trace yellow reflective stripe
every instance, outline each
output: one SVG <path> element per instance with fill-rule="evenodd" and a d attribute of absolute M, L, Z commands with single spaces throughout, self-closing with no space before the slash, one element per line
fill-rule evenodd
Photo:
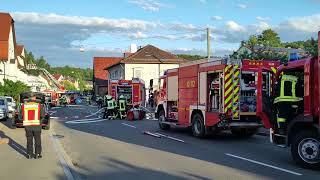
<path fill-rule="evenodd" d="M 40 120 L 24 120 L 23 123 L 24 126 L 29 125 L 40 125 Z"/>
<path fill-rule="evenodd" d="M 232 94 L 230 93 L 232 89 L 233 88 L 229 88 L 225 93 L 225 96 L 229 96 L 227 95 Z"/>
<path fill-rule="evenodd" d="M 303 98 L 297 98 L 299 97 L 294 98 L 290 97 L 277 97 L 276 99 L 275 97 L 274 103 L 283 102 L 295 102 L 303 100 Z"/>
<path fill-rule="evenodd" d="M 272 72 L 275 74 L 276 74 L 277 70 L 275 67 L 271 67 Z"/>
<path fill-rule="evenodd" d="M 237 110 L 233 115 L 234 117 L 238 118 L 239 116 L 239 114 Z"/>
<path fill-rule="evenodd" d="M 230 83 L 231 85 L 232 80 L 230 79 L 227 83 L 226 81 L 225 87 L 229 87 Z M 230 88 L 231 88 L 231 87 L 230 86 Z"/>
<path fill-rule="evenodd" d="M 233 100 L 233 102 L 237 102 L 239 98 L 239 96 L 235 96 Z"/>
<path fill-rule="evenodd" d="M 240 73 L 240 71 L 238 70 L 236 70 L 234 76 L 235 77 L 237 77 Z"/>
<path fill-rule="evenodd" d="M 225 80 L 226 80 L 232 75 L 230 73 L 225 73 Z"/>
<path fill-rule="evenodd" d="M 281 122 L 285 122 L 287 120 L 284 118 L 277 117 L 277 121 L 278 123 Z"/>

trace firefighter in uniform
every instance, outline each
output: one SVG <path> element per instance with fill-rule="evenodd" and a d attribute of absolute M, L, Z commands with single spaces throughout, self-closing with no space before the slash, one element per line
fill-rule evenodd
<path fill-rule="evenodd" d="M 277 112 L 277 116 L 276 118 L 278 127 L 280 131 L 280 133 L 285 133 L 286 129 L 287 119 L 292 119 L 297 112 L 298 110 L 299 104 L 302 102 L 303 98 L 299 97 L 297 97 L 297 88 L 296 90 L 298 79 L 296 76 L 290 75 L 282 75 L 280 83 L 280 85 L 277 90 L 277 96 L 274 100 L 274 104 L 276 108 Z M 299 84 L 300 86 L 303 84 Z M 298 87 L 301 88 L 303 87 Z"/>
<path fill-rule="evenodd" d="M 111 118 L 114 118 L 112 119 L 116 118 L 116 103 L 112 96 L 108 95 L 107 96 L 106 98 L 107 102 L 105 111 L 104 116 L 105 119 L 109 118 L 111 115 Z"/>
<path fill-rule="evenodd" d="M 27 158 L 30 159 L 34 157 L 36 159 L 42 158 L 41 133 L 41 128 L 42 130 L 41 122 L 41 118 L 44 117 L 45 112 L 44 105 L 42 105 L 36 101 L 36 97 L 34 96 L 24 102 L 23 107 L 23 125 L 25 128 L 26 135 L 27 141 Z M 35 145 L 35 154 L 33 154 L 33 145 Z M 34 142 L 33 144 L 33 140 L 34 138 Z"/>
<path fill-rule="evenodd" d="M 119 113 L 120 119 L 124 119 L 122 118 L 126 117 L 127 109 L 127 102 L 126 98 L 122 95 L 120 95 L 119 98 L 118 102 L 119 108 Z"/>

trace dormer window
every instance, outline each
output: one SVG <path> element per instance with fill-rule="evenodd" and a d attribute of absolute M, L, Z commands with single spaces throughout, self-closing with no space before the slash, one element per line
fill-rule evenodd
<path fill-rule="evenodd" d="M 15 59 L 10 59 L 10 64 L 15 64 Z"/>

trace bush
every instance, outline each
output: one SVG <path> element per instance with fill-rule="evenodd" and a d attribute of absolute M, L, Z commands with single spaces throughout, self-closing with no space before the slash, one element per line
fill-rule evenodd
<path fill-rule="evenodd" d="M 27 85 L 20 81 L 13 82 L 13 81 L 6 79 L 4 79 L 4 83 L 2 85 L 0 82 L 0 95 L 3 96 L 10 96 L 14 98 L 17 102 L 19 99 L 19 95 L 24 92 L 29 91 L 30 91 L 30 87 L 27 86 Z"/>

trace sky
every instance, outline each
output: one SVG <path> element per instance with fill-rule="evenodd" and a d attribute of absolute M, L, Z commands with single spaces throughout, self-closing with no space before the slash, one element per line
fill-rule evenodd
<path fill-rule="evenodd" d="M 259 34 L 264 30 L 270 28 L 276 31 L 283 41 L 290 41 L 305 40 L 311 37 L 315 37 L 320 28 L 320 0 L 214 0 L 79 0 L 56 0 L 52 1 L 34 0 L 0 0 L 0 12 L 9 12 L 15 21 L 16 39 L 19 44 L 24 44 L 27 50 L 33 52 L 37 57 L 44 56 L 51 65 L 56 66 L 68 65 L 78 67 L 92 67 L 93 56 L 121 56 L 133 44 L 140 46 L 151 44 L 165 50 L 175 53 L 206 55 L 206 27 L 211 29 L 211 44 L 212 54 L 216 56 L 228 55 L 238 48 L 241 40 L 245 40 L 251 35 Z M 79 48 L 84 48 L 85 52 L 80 52 Z"/>

